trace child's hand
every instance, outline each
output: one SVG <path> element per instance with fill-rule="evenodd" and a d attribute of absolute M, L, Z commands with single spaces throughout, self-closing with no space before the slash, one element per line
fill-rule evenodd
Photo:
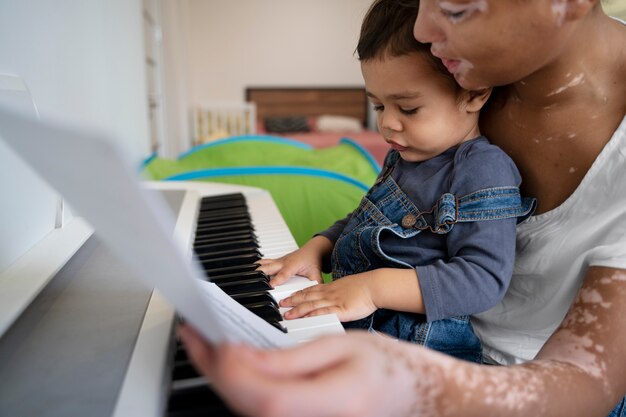
<path fill-rule="evenodd" d="M 283 315 L 287 319 L 291 319 L 335 313 L 342 322 L 351 321 L 363 318 L 374 312 L 377 308 L 372 299 L 369 283 L 371 272 L 367 272 L 344 277 L 331 283 L 313 286 L 295 293 L 279 302 L 281 307 L 294 307 Z"/>
<path fill-rule="evenodd" d="M 264 259 L 257 261 L 260 265 L 257 269 L 272 277 L 269 284 L 275 287 L 283 283 L 293 276 L 298 275 L 304 276 L 319 283 L 323 282 L 322 275 L 322 259 L 332 251 L 332 245 L 329 240 L 321 236 L 317 236 L 308 242 L 301 248 L 280 258 L 274 259 Z"/>
<path fill-rule="evenodd" d="M 302 252 L 301 248 L 280 258 L 274 259 L 262 259 L 256 262 L 260 264 L 257 269 L 271 276 L 270 285 L 274 287 L 282 284 L 294 275 L 301 275 L 319 283 L 322 283 L 321 266 L 313 260 L 308 257 L 306 252 Z"/>

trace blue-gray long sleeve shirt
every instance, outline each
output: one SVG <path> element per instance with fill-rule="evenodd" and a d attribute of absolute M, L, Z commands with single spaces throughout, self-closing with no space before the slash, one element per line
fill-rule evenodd
<path fill-rule="evenodd" d="M 515 253 L 516 217 L 502 220 L 491 220 L 456 224 L 447 235 L 438 235 L 426 230 L 409 239 L 403 239 L 390 233 L 381 238 L 381 245 L 386 254 L 415 266 L 423 298 L 427 320 L 432 321 L 450 317 L 479 313 L 492 307 L 503 297 L 511 278 Z M 460 144 L 429 160 L 416 163 L 399 159 L 391 175 L 402 190 L 421 211 L 428 211 L 443 193 L 448 192 L 459 197 L 485 188 L 519 186 L 521 181 L 520 175 L 512 160 L 499 148 L 491 144 L 483 136 Z M 348 220 L 349 215 L 320 234 L 335 244 Z"/>

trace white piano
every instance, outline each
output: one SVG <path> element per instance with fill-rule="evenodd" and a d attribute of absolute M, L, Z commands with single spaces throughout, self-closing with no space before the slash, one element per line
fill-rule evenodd
<path fill-rule="evenodd" d="M 0 340 L 0 416 L 112 416 L 117 417 L 158 416 L 231 415 L 200 378 L 185 363 L 177 379 L 172 381 L 175 347 L 174 329 L 176 320 L 175 312 L 158 294 L 142 286 L 132 271 L 111 254 L 86 225 L 76 218 L 66 237 L 57 237 L 57 241 L 47 243 L 50 252 L 66 247 L 67 256 L 57 256 L 58 268 L 16 267 L 7 272 L 14 275 L 25 274 L 40 281 L 41 290 L 21 308 L 15 309 L 19 314 L 4 325 L 6 329 Z M 187 243 L 193 244 L 200 202 L 203 197 L 239 193 L 244 196 L 258 240 L 260 252 L 266 257 L 277 257 L 297 248 L 296 244 L 269 194 L 261 189 L 210 183 L 163 182 L 145 184 L 151 189 L 162 194 L 177 217 L 175 235 Z M 301 342 L 326 334 L 344 332 L 335 315 L 279 322 L 295 340 Z M 269 292 L 276 301 L 311 284 L 308 280 L 295 278 Z"/>

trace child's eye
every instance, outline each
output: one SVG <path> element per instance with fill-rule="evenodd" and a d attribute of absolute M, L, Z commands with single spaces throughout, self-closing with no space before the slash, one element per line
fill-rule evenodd
<path fill-rule="evenodd" d="M 400 112 L 406 115 L 412 115 L 416 113 L 418 109 L 417 107 L 415 108 L 408 109 L 400 108 Z"/>
<path fill-rule="evenodd" d="M 382 105 L 373 105 L 373 109 L 375 112 L 379 112 L 383 110 L 384 110 L 384 106 Z"/>

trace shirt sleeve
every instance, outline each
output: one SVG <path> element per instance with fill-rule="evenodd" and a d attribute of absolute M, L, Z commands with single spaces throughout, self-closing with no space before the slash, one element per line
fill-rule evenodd
<path fill-rule="evenodd" d="M 342 219 L 337 221 L 327 229 L 314 235 L 315 236 L 321 235 L 325 237 L 331 241 L 333 245 L 335 244 L 345 227 L 348 221 L 351 216 L 351 213 L 346 216 L 346 217 Z"/>
<path fill-rule="evenodd" d="M 439 259 L 430 264 L 416 267 L 428 321 L 458 316 L 475 314 L 487 310 L 501 300 L 509 285 L 514 264 L 515 248 L 516 218 L 482 221 L 455 224 L 446 237 L 448 255 L 448 259 Z M 469 149 L 462 155 L 457 156 L 450 184 L 450 192 L 459 197 L 485 188 L 509 186 L 520 186 L 520 176 L 512 160 L 497 147 L 490 145 L 480 150 Z"/>
<path fill-rule="evenodd" d="M 329 239 L 334 245 L 343 231 L 349 220 L 351 216 L 354 211 L 353 211 L 344 218 L 336 222 L 327 229 L 314 235 L 315 236 L 320 235 L 325 237 Z M 383 170 L 377 175 L 377 180 L 381 178 L 384 174 L 385 168 L 392 164 L 394 160 L 394 156 L 393 151 L 389 151 L 386 156 L 383 165 Z"/>

